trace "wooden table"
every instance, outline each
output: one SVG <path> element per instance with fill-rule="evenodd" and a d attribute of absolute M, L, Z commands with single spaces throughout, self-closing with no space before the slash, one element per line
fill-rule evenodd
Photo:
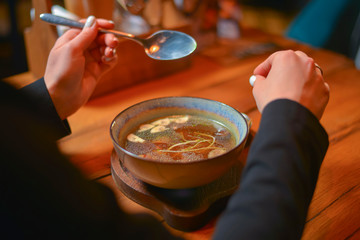
<path fill-rule="evenodd" d="M 167 96 L 192 96 L 208 98 L 223 102 L 249 115 L 253 121 L 252 130 L 257 131 L 261 117 L 256 107 L 248 80 L 256 66 L 266 58 L 268 54 L 257 56 L 235 61 L 227 64 L 222 64 L 215 60 L 197 53 L 193 58 L 191 67 L 182 71 L 124 89 L 93 99 L 76 113 L 68 119 L 72 129 L 71 135 L 60 140 L 59 145 L 62 151 L 70 157 L 71 161 L 83 171 L 85 175 L 95 181 L 99 181 L 111 187 L 116 193 L 119 203 L 125 211 L 132 213 L 137 212 L 148 212 L 163 221 L 159 215 L 131 201 L 120 192 L 115 185 L 110 172 L 110 157 L 112 150 L 112 145 L 109 134 L 110 123 L 115 116 L 125 108 L 141 101 L 153 98 Z M 318 184 L 308 214 L 303 239 L 360 239 L 360 73 L 349 59 L 342 56 L 328 51 L 311 48 L 279 37 L 266 35 L 255 32 L 245 35 L 244 41 L 271 41 L 286 49 L 302 50 L 312 57 L 323 68 L 325 80 L 329 83 L 331 89 L 330 100 L 321 122 L 329 134 L 330 146 L 321 169 Z M 187 239 L 210 239 L 216 222 L 216 217 L 205 226 L 194 232 L 182 232 L 171 228 L 164 223 L 174 234 L 179 235 Z"/>

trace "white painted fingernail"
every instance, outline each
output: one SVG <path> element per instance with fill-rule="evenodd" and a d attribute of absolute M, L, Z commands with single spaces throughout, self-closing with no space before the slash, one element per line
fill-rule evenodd
<path fill-rule="evenodd" d="M 113 48 L 112 53 L 113 51 L 113 56 L 116 55 L 116 48 Z"/>
<path fill-rule="evenodd" d="M 252 75 L 249 80 L 250 85 L 253 86 L 254 86 L 254 82 L 256 81 L 256 76 L 254 75 Z"/>
<path fill-rule="evenodd" d="M 109 23 L 113 24 L 115 23 L 111 20 L 108 20 Z"/>
<path fill-rule="evenodd" d="M 93 16 L 89 16 L 86 21 L 84 27 L 84 28 L 88 28 L 92 26 L 95 22 L 95 17 Z"/>
<path fill-rule="evenodd" d="M 103 56 L 102 59 L 103 62 L 109 62 L 115 59 L 115 57 L 107 57 Z"/>

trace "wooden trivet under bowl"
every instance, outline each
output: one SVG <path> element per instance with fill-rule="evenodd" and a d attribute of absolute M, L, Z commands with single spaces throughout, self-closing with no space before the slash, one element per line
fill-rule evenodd
<path fill-rule="evenodd" d="M 156 187 L 143 182 L 135 177 L 129 170 L 122 166 L 121 161 L 113 149 L 111 156 L 111 170 L 113 178 L 118 188 L 130 199 L 139 204 L 156 212 L 162 216 L 168 225 L 176 229 L 187 232 L 196 230 L 207 224 L 210 220 L 218 215 L 225 207 L 230 196 L 238 188 L 242 167 L 241 160 L 220 178 L 206 185 L 194 188 L 182 189 L 168 189 Z"/>

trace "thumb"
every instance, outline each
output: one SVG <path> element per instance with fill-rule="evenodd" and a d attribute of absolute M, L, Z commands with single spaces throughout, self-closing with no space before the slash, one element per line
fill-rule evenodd
<path fill-rule="evenodd" d="M 256 74 L 252 75 L 249 79 L 249 84 L 253 87 L 255 88 L 255 85 L 258 85 L 258 83 L 264 81 L 266 78 L 264 76 L 260 75 L 254 75 Z"/>
<path fill-rule="evenodd" d="M 260 75 L 264 77 L 268 77 L 267 76 L 271 70 L 275 56 L 278 55 L 278 52 L 274 52 L 276 53 L 271 54 L 268 58 L 255 68 L 254 73 L 256 75 Z"/>
<path fill-rule="evenodd" d="M 98 31 L 98 25 L 94 16 L 89 16 L 86 21 L 84 26 L 82 30 L 72 41 L 75 46 L 83 50 L 83 51 L 87 49 L 95 39 L 97 35 Z"/>
<path fill-rule="evenodd" d="M 254 86 L 253 87 L 252 92 L 258 109 L 261 114 L 265 104 L 265 97 L 266 99 L 264 88 L 267 87 L 263 84 L 266 79 L 266 78 L 261 75 L 252 75 L 250 78 L 250 85 Z"/>

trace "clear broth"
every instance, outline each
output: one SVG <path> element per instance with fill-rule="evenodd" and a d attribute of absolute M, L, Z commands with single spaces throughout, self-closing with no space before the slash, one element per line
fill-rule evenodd
<path fill-rule="evenodd" d="M 155 159 L 161 161 L 183 161 L 187 162 L 210 158 L 223 154 L 235 147 L 236 143 L 235 138 L 228 128 L 222 124 L 216 121 L 202 117 L 193 115 L 174 115 L 152 120 L 139 126 L 131 133 L 127 137 L 125 144 L 125 149 L 141 157 L 149 159 Z"/>

